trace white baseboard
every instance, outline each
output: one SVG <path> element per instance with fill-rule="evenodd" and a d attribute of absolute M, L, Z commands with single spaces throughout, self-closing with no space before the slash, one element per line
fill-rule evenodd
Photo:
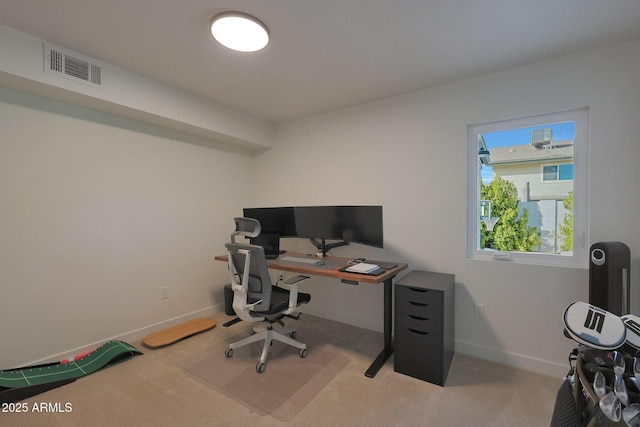
<path fill-rule="evenodd" d="M 199 317 L 209 317 L 216 313 L 224 310 L 224 304 L 212 306 L 159 322 L 134 330 L 110 337 L 72 349 L 66 351 L 24 364 L 23 366 L 33 366 L 50 363 L 58 362 L 64 359 L 71 359 L 76 355 L 91 351 L 105 343 L 114 340 L 118 340 L 130 343 L 140 340 L 149 334 L 184 322 Z"/>
<path fill-rule="evenodd" d="M 455 339 L 455 352 L 530 371 L 560 379 L 566 375 L 569 368 L 568 364 L 559 364 L 519 354 L 511 353 Z M 91 350 L 111 340 L 119 340 L 131 343 L 140 340 L 150 333 L 170 327 L 198 317 L 208 317 L 224 310 L 224 304 L 212 306 L 159 322 L 147 326 L 75 348 L 37 360 L 28 363 L 21 366 L 32 366 L 60 361 Z M 369 320 L 343 313 L 325 312 L 323 313 L 308 313 L 371 330 L 379 330 Z"/>
<path fill-rule="evenodd" d="M 567 374 L 569 370 L 569 364 L 560 364 L 523 355 L 501 351 L 493 348 L 485 347 L 459 340 L 455 340 L 455 352 L 517 368 L 560 379 L 564 378 Z"/>
<path fill-rule="evenodd" d="M 487 360 L 504 365 L 513 367 L 560 379 L 564 378 L 569 370 L 568 362 L 564 364 L 560 364 L 520 354 L 506 352 L 498 349 L 482 346 L 464 341 L 455 340 L 455 352 Z M 374 322 L 379 324 L 373 324 L 369 318 L 364 318 L 348 313 L 333 311 L 324 309 L 317 312 L 310 310 L 306 311 L 310 314 L 355 326 L 378 332 L 382 332 L 382 326 L 381 322 Z"/>
<path fill-rule="evenodd" d="M 134 342 L 140 340 L 149 334 L 187 321 L 199 317 L 209 317 L 220 311 L 224 308 L 223 305 L 215 305 L 217 306 L 212 306 L 189 313 L 147 326 L 106 340 L 104 341 L 115 340 L 119 340 L 127 342 Z"/>

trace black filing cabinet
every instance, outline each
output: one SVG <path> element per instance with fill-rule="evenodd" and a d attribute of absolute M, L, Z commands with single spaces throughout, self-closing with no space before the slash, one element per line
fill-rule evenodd
<path fill-rule="evenodd" d="M 454 353 L 454 293 L 455 275 L 415 270 L 395 282 L 394 371 L 442 386 L 444 386 Z"/>

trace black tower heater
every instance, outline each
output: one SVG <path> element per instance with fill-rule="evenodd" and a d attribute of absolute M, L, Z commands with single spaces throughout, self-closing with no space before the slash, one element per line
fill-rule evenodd
<path fill-rule="evenodd" d="M 597 242 L 590 247 L 589 303 L 620 316 L 630 312 L 630 249 L 626 244 L 619 242 Z"/>

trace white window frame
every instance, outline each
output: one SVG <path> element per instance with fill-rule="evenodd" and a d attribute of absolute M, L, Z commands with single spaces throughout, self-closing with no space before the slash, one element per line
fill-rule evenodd
<path fill-rule="evenodd" d="M 588 268 L 589 216 L 588 208 L 589 182 L 588 175 L 589 159 L 588 108 L 578 109 L 478 124 L 467 125 L 467 258 L 476 260 L 517 262 L 516 263 L 584 268 Z M 478 249 L 479 236 L 480 182 L 478 148 L 478 135 L 511 129 L 534 127 L 542 125 L 567 122 L 575 122 L 573 173 L 573 253 L 569 255 L 514 252 L 500 252 Z"/>

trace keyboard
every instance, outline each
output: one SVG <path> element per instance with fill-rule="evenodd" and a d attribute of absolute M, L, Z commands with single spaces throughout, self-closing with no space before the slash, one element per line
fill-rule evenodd
<path fill-rule="evenodd" d="M 323 261 L 310 257 L 301 257 L 289 256 L 285 256 L 279 259 L 282 261 L 285 261 L 301 263 L 312 265 L 316 265 L 317 266 L 322 265 L 325 263 Z"/>

